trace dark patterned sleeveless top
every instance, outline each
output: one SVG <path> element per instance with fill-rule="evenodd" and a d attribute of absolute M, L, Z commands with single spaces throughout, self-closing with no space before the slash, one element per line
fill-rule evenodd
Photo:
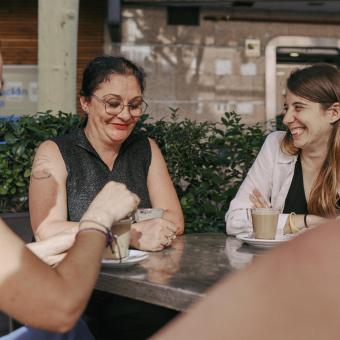
<path fill-rule="evenodd" d="M 147 137 L 132 133 L 122 145 L 113 166 L 112 172 L 106 165 L 92 146 L 88 140 L 83 129 L 81 129 L 67 135 L 50 139 L 58 146 L 66 166 L 68 175 L 66 184 L 67 194 L 68 220 L 73 221 L 79 221 L 96 195 L 106 183 L 112 180 L 125 184 L 129 190 L 137 194 L 141 200 L 139 207 L 146 208 L 150 208 L 151 206 L 147 185 L 147 177 L 149 168 L 151 161 L 151 149 L 149 141 Z"/>

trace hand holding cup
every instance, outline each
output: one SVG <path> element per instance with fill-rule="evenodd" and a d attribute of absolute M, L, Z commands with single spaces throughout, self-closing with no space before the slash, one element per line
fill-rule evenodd
<path fill-rule="evenodd" d="M 82 218 L 82 220 L 94 220 L 110 228 L 113 224 L 115 222 L 123 219 L 136 209 L 140 201 L 138 196 L 129 191 L 124 184 L 111 181 L 107 183 L 97 195 Z"/>

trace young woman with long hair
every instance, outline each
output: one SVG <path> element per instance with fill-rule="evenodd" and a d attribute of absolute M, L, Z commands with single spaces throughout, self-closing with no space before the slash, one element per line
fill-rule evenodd
<path fill-rule="evenodd" d="M 287 126 L 287 132 L 274 132 L 268 136 L 257 158 L 241 186 L 226 215 L 227 234 L 237 234 L 244 231 L 250 231 L 252 227 L 247 215 L 247 209 L 254 207 L 273 207 L 282 211 L 279 220 L 279 227 L 285 226 L 285 232 L 293 232 L 337 217 L 339 213 L 340 163 L 340 72 L 337 67 L 327 64 L 317 64 L 294 71 L 287 80 L 287 92 L 285 98 L 283 123 Z"/>

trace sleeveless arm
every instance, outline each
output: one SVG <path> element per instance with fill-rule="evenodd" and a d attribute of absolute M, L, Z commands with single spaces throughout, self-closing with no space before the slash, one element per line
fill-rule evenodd
<path fill-rule="evenodd" d="M 45 141 L 39 147 L 36 153 L 32 167 L 29 191 L 29 206 L 32 229 L 37 240 L 42 240 L 78 225 L 76 222 L 67 222 L 67 204 L 66 187 L 67 171 L 58 147 L 53 141 Z"/>
<path fill-rule="evenodd" d="M 172 222 L 176 225 L 177 229 L 176 233 L 179 235 L 183 233 L 184 229 L 184 220 L 182 210 L 173 184 L 168 171 L 166 163 L 160 150 L 154 140 L 149 139 L 151 148 L 152 157 L 148 175 L 147 182 L 152 207 L 165 209 L 164 218 Z"/>

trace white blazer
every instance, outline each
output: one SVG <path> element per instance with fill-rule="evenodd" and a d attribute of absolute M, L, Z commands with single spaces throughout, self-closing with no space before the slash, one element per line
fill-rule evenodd
<path fill-rule="evenodd" d="M 249 196 L 254 189 L 258 189 L 263 196 L 272 207 L 278 209 L 283 210 L 286 197 L 290 187 L 294 173 L 297 156 L 289 155 L 282 152 L 280 146 L 286 132 L 278 131 L 268 135 L 256 159 L 239 189 L 234 199 L 231 201 L 229 209 L 225 217 L 227 234 L 234 235 L 244 232 L 248 232 L 252 231 L 252 224 L 248 217 L 247 210 L 253 206 Z M 282 230 L 287 218 L 287 214 L 280 214 L 278 228 Z"/>

